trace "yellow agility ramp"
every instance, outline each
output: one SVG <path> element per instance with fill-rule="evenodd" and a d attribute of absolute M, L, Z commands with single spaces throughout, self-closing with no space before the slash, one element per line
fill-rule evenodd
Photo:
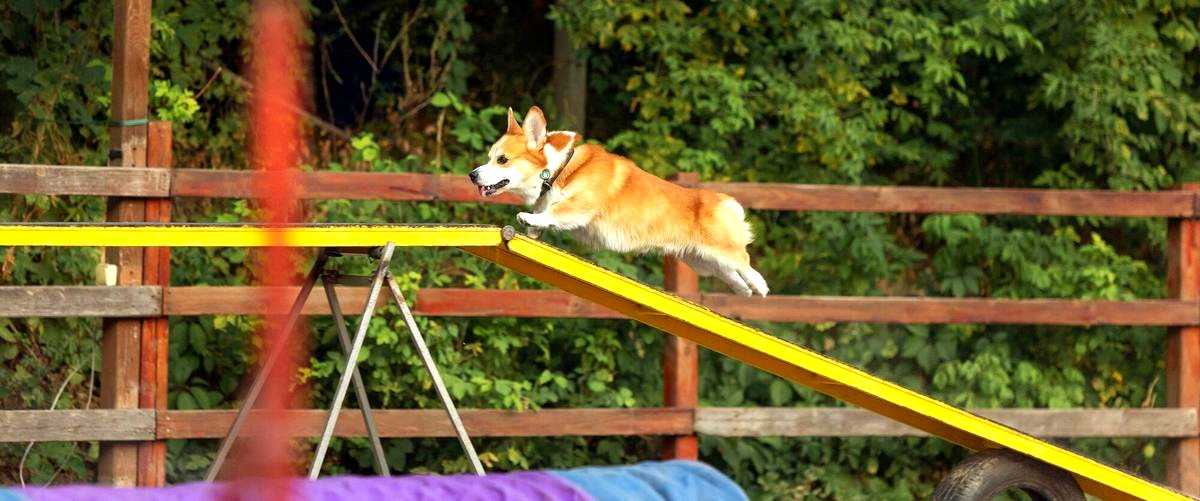
<path fill-rule="evenodd" d="M 274 227 L 234 225 L 26 225 L 0 226 L 0 246 L 232 246 L 259 247 L 282 241 L 289 246 L 314 247 L 380 246 L 391 240 L 398 246 L 456 247 L 622 313 L 651 326 L 844 401 L 974 450 L 1002 448 L 1021 453 L 1071 473 L 1085 492 L 1106 499 L 1191 499 L 1170 489 L 873 376 L 861 370 L 741 324 L 688 301 L 607 270 L 552 246 L 516 234 L 512 229 L 489 226 L 348 225 L 317 225 Z"/>

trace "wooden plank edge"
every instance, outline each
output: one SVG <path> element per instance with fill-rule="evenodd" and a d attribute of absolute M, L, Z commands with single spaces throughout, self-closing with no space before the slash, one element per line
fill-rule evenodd
<path fill-rule="evenodd" d="M 727 294 L 683 295 L 730 318 L 779 322 L 844 322 L 937 324 L 948 323 L 1023 324 L 1089 326 L 1098 325 L 1195 325 L 1200 323 L 1200 300 L 1154 300 L 1104 301 L 1061 299 L 1000 299 L 978 298 L 887 297 L 799 296 L 776 295 L 763 298 L 748 298 Z M 423 289 L 417 292 L 414 312 L 427 316 L 559 318 L 623 318 L 620 314 L 564 292 L 551 290 Z"/>
<path fill-rule="evenodd" d="M 935 213 L 959 213 L 1040 216 L 1177 217 L 1196 216 L 1196 196 L 1184 190 L 1144 191 L 1079 190 L 1024 188 L 823 185 L 731 182 L 704 182 L 697 186 L 733 196 L 750 209 L 771 210 L 834 212 Z"/>
<path fill-rule="evenodd" d="M 120 441 L 153 440 L 155 436 L 155 411 L 148 409 L 93 409 L 85 410 L 0 410 L 0 442 L 87 441 Z"/>
<path fill-rule="evenodd" d="M 316 171 L 300 173 L 298 196 L 305 199 L 324 199 L 467 202 L 512 205 L 520 205 L 520 199 L 511 193 L 492 197 L 482 197 L 466 176 L 411 173 L 352 172 Z M 263 175 L 253 171 L 239 170 L 176 169 L 172 180 L 171 194 L 181 197 L 231 198 L 252 198 L 253 177 Z"/>
<path fill-rule="evenodd" d="M 964 213 L 1059 216 L 1182 217 L 1196 215 L 1195 195 L 1179 190 L 1150 192 L 1000 188 L 879 186 L 817 185 L 775 183 L 707 182 L 703 183 L 681 183 L 730 194 L 751 209 L 802 211 L 926 213 Z M 304 174 L 301 180 L 303 198 L 368 199 L 407 201 L 435 201 L 519 204 L 519 200 L 509 195 L 483 199 L 463 176 L 411 173 L 389 173 L 317 171 Z M 179 169 L 171 190 L 177 196 L 248 198 L 252 172 L 241 170 L 215 170 Z"/>
<path fill-rule="evenodd" d="M 171 173 L 165 169 L 149 168 L 16 164 L 0 163 L 0 193 L 54 195 L 76 195 L 134 197 L 170 197 Z"/>
<path fill-rule="evenodd" d="M 87 317 L 132 318 L 158 316 L 162 313 L 162 286 L 0 286 L 0 317 L 42 317 L 46 318 Z"/>
<path fill-rule="evenodd" d="M 684 295 L 730 318 L 776 322 L 844 322 L 930 324 L 957 323 L 1092 326 L 1099 325 L 1200 326 L 1200 299 L 1108 301 L 1057 299 L 1016 299 L 891 297 L 772 296 L 765 298 L 745 298 L 727 294 Z M 248 286 L 185 286 L 161 288 L 156 286 L 103 287 L 97 286 L 0 286 L 0 317 L 75 317 L 92 316 L 125 317 L 215 315 L 254 315 L 266 312 L 265 294 L 295 295 L 297 288 L 267 288 Z M 417 292 L 414 313 L 425 316 L 547 318 L 624 318 L 620 314 L 564 292 L 552 290 L 424 289 Z M 344 308 L 352 311 L 363 307 L 367 290 L 361 287 L 338 287 Z M 304 315 L 326 315 L 330 311 L 323 295 L 314 294 L 305 305 Z"/>
<path fill-rule="evenodd" d="M 1060 299 L 996 299 L 972 298 L 774 296 L 763 298 L 744 298 L 727 294 L 685 295 L 718 312 L 737 319 L 783 322 L 943 323 L 1028 324 L 1085 326 L 1102 325 L 1200 325 L 1200 300 L 1158 300 L 1102 301 Z M 419 315 L 433 316 L 545 318 L 623 318 L 621 314 L 564 292 L 550 290 L 423 289 L 417 292 L 414 312 Z M 259 289 L 228 287 L 171 287 L 166 290 L 165 313 L 172 315 L 230 314 L 256 314 L 264 312 Z M 339 288 L 339 295 L 348 308 L 360 307 L 365 298 L 364 288 Z M 305 314 L 329 314 L 324 296 L 314 295 L 305 306 Z M 295 294 L 290 288 L 279 293 Z"/>
<path fill-rule="evenodd" d="M 472 409 L 460 410 L 471 435 L 516 437 L 565 436 L 674 435 L 693 431 L 703 434 L 730 437 L 792 436 L 797 437 L 883 437 L 928 436 L 922 432 L 861 409 L 845 408 L 704 408 L 692 410 L 663 408 L 612 409 L 548 409 L 526 412 Z M 157 411 L 150 409 L 96 409 L 88 410 L 0 410 L 0 442 L 53 441 L 129 441 L 161 439 L 218 438 L 224 435 L 234 416 L 235 410 Z M 1196 409 L 1141 408 L 1137 409 L 975 409 L 975 413 L 1034 435 L 1053 438 L 1128 437 L 1200 438 Z M 376 418 L 385 437 L 453 437 L 453 432 L 440 409 L 376 410 Z M 319 435 L 327 411 L 319 410 L 287 411 L 298 426 L 290 432 L 298 437 Z M 338 436 L 366 436 L 361 414 L 355 409 L 344 409 L 336 432 Z M 273 413 L 255 413 L 246 432 L 252 434 L 278 423 Z"/>
<path fill-rule="evenodd" d="M 1195 194 L 1182 190 L 1148 192 L 1004 188 L 818 185 L 774 183 L 706 182 L 681 184 L 697 186 L 732 195 L 748 208 L 764 210 L 921 213 L 961 213 L 1045 216 L 1184 217 L 1197 216 Z M 220 198 L 250 198 L 254 172 L 245 170 L 177 169 L 174 173 L 150 169 L 103 167 L 0 164 L 0 191 L 8 193 L 32 193 L 144 197 L 170 196 Z M 301 197 L 309 199 L 362 199 L 404 201 L 432 201 L 519 204 L 519 200 L 511 195 L 482 199 L 464 176 L 414 173 L 346 172 L 318 171 L 301 174 Z M 46 168 L 56 168 L 54 177 L 45 176 Z"/>
<path fill-rule="evenodd" d="M 471 437 L 601 436 L 626 435 L 675 435 L 691 433 L 693 418 L 692 410 L 660 408 L 613 409 L 592 408 L 588 409 L 546 409 L 526 412 L 484 409 L 458 409 L 464 424 Z M 162 439 L 189 438 L 219 438 L 225 435 L 235 416 L 235 410 L 171 411 L 159 411 L 157 418 L 157 438 Z M 401 410 L 375 410 L 374 417 L 381 435 L 385 437 L 455 437 L 444 410 L 430 409 L 405 409 Z M 289 422 L 294 428 L 284 431 L 290 436 L 317 436 L 322 432 L 328 410 L 295 410 L 282 413 L 252 412 L 242 431 L 242 435 L 253 435 L 267 430 L 279 434 L 280 423 Z M 335 436 L 366 436 L 366 431 L 361 412 L 356 409 L 343 409 L 335 429 Z"/>
<path fill-rule="evenodd" d="M 696 429 L 698 433 L 726 437 L 754 437 L 777 436 L 806 437 L 924 437 L 927 433 L 862 409 L 850 408 L 698 408 L 696 412 Z M 1114 437 L 1161 437 L 1172 438 L 1197 437 L 1200 433 L 1196 409 L 1168 408 L 1108 409 L 974 409 L 974 413 L 1035 436 L 1057 438 Z"/>

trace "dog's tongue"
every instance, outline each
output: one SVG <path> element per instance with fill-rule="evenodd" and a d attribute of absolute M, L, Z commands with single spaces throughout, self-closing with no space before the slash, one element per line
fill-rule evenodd
<path fill-rule="evenodd" d="M 486 197 L 486 193 L 487 189 L 485 186 L 480 186 L 479 189 L 479 193 L 481 197 Z"/>

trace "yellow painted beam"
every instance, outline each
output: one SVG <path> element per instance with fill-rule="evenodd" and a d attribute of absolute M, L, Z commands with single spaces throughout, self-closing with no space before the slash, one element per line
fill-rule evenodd
<path fill-rule="evenodd" d="M 1072 474 L 1086 492 L 1107 499 L 1191 499 L 1170 489 L 1111 467 L 876 377 L 848 365 L 736 322 L 688 301 L 612 272 L 558 249 L 524 237 L 517 236 L 501 247 L 463 249 L 482 257 L 611 308 L 661 330 L 692 340 L 705 347 L 847 402 L 867 409 L 972 449 L 1008 448 L 1061 468 Z"/>
<path fill-rule="evenodd" d="M 0 225 L 0 246 L 76 246 L 99 247 L 262 247 L 276 245 L 295 247 L 357 247 L 380 246 L 391 240 L 396 246 L 494 246 L 501 243 L 500 228 L 492 226 L 374 225 L 297 225 L 277 227 L 234 224 L 157 225 L 83 224 L 34 224 L 30 225 Z"/>

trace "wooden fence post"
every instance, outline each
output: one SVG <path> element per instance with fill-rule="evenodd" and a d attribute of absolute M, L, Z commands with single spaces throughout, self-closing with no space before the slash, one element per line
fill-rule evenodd
<path fill-rule="evenodd" d="M 150 0 L 114 0 L 113 65 L 111 116 L 114 123 L 110 131 L 110 165 L 133 167 L 146 165 L 149 62 Z M 105 319 L 102 341 L 101 405 L 106 408 L 137 408 L 139 404 L 140 358 L 142 321 L 137 319 Z M 138 445 L 129 443 L 108 443 L 101 446 L 98 470 L 98 481 L 120 486 L 133 486 L 137 483 Z M 141 285 L 143 278 L 143 251 L 139 248 L 110 248 L 105 249 L 106 262 L 118 266 L 118 286 Z M 107 220 L 125 222 L 146 220 L 146 202 L 140 199 L 109 198 Z"/>
<path fill-rule="evenodd" d="M 695 343 L 677 336 L 666 336 L 662 360 L 664 375 L 664 406 L 689 409 L 693 411 L 692 424 L 695 422 L 694 411 L 698 404 L 698 348 Z M 698 277 L 692 269 L 674 257 L 665 257 L 663 267 L 664 289 L 679 295 L 693 295 L 699 292 Z M 698 440 L 694 432 L 687 435 L 666 436 L 662 455 L 664 459 L 698 459 Z M 694 173 L 681 173 L 671 177 L 672 181 L 686 185 L 698 184 L 699 176 Z"/>
<path fill-rule="evenodd" d="M 139 407 L 144 409 L 167 410 L 168 317 L 164 316 L 143 319 L 141 329 Z M 138 464 L 137 485 L 147 487 L 165 486 L 166 481 L 166 442 L 161 440 L 141 443 L 138 449 Z M 173 163 L 173 140 L 171 122 L 154 121 L 149 123 L 147 151 L 147 166 L 154 168 L 170 168 Z M 170 256 L 170 247 L 145 248 L 143 256 L 143 285 L 169 286 Z M 146 200 L 146 221 L 151 222 L 169 223 L 171 219 L 171 198 Z"/>
<path fill-rule="evenodd" d="M 1190 326 L 1169 329 L 1166 364 L 1167 405 L 1171 407 L 1193 408 L 1200 411 L 1200 327 Z M 1194 300 L 1200 298 L 1200 218 L 1183 218 L 1169 220 L 1168 281 L 1171 298 Z M 1166 477 L 1169 484 L 1190 495 L 1200 495 L 1200 435 L 1171 441 L 1167 451 Z M 1183 189 L 1194 193 L 1196 202 L 1200 202 L 1200 183 L 1184 184 Z"/>

